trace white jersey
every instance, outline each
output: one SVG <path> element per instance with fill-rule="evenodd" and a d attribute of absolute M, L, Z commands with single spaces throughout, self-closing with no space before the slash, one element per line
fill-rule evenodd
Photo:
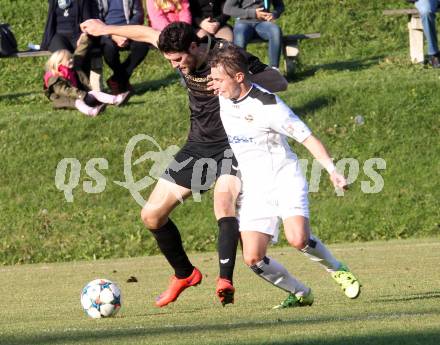
<path fill-rule="evenodd" d="M 229 140 L 231 147 L 238 162 L 243 184 L 240 217 L 246 214 L 248 218 L 265 217 L 283 217 L 283 211 L 290 207 L 302 207 L 307 209 L 302 215 L 308 216 L 307 185 L 305 180 L 300 170 L 296 154 L 292 151 L 287 141 L 287 136 L 301 142 L 311 135 L 311 131 L 279 97 L 254 84 L 247 95 L 238 100 L 231 100 L 220 97 L 220 109 L 221 119 Z M 298 205 L 294 205 L 295 194 L 299 198 Z"/>
<path fill-rule="evenodd" d="M 297 157 L 288 144 L 286 135 L 301 143 L 311 135 L 311 131 L 279 97 L 254 84 L 247 95 L 236 101 L 229 100 L 220 96 L 221 119 L 231 146 L 238 162 L 243 179 L 247 183 L 261 187 L 261 183 L 269 184 L 273 182 L 279 170 L 287 164 L 297 161 Z"/>

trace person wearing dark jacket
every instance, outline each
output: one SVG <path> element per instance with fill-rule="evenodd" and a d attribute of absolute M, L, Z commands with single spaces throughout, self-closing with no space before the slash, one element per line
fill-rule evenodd
<path fill-rule="evenodd" d="M 198 36 L 201 37 L 208 35 L 208 34 L 232 42 L 233 38 L 232 28 L 227 23 L 230 17 L 222 12 L 225 0 L 190 0 L 190 10 L 192 14 L 193 26 L 196 30 Z"/>
<path fill-rule="evenodd" d="M 278 69 L 282 46 L 282 35 L 281 28 L 275 22 L 284 10 L 284 4 L 282 0 L 226 0 L 224 7 L 224 13 L 237 19 L 234 26 L 234 44 L 245 49 L 250 40 L 254 37 L 258 37 L 269 42 L 269 65 Z M 274 8 L 270 11 L 271 2 Z"/>
<path fill-rule="evenodd" d="M 102 52 L 107 65 L 112 69 L 113 75 L 106 81 L 112 94 L 117 94 L 132 90 L 129 80 L 134 70 L 145 58 L 149 50 L 148 44 L 130 40 L 125 37 L 114 35 L 109 35 L 101 37 Z M 141 0 L 97 0 L 98 4 L 100 17 L 106 24 L 113 25 L 143 25 L 145 16 L 143 6 Z M 130 53 L 123 63 L 121 61 L 119 52 L 123 50 L 129 50 Z"/>
<path fill-rule="evenodd" d="M 48 14 L 41 46 L 41 50 L 48 50 L 52 52 L 62 49 L 69 50 L 72 54 L 77 46 L 77 42 L 81 34 L 80 23 L 91 18 L 97 18 L 97 9 L 95 1 L 87 0 L 48 0 Z"/>

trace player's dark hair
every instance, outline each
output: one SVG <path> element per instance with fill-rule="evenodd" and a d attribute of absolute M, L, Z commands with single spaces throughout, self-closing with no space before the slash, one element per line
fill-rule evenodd
<path fill-rule="evenodd" d="M 183 22 L 172 22 L 163 29 L 159 36 L 158 45 L 159 50 L 163 53 L 179 53 L 188 52 L 191 44 L 193 42 L 199 43 L 199 39 L 195 32 L 193 28 L 190 24 Z"/>
<path fill-rule="evenodd" d="M 210 66 L 213 67 L 221 66 L 229 77 L 234 77 L 236 73 L 240 72 L 248 74 L 249 68 L 248 61 L 242 49 L 232 44 L 222 44 L 210 54 L 209 63 Z"/>

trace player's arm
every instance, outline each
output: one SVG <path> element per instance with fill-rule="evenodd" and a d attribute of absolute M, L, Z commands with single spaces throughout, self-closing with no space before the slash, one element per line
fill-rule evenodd
<path fill-rule="evenodd" d="M 150 27 L 142 25 L 123 25 L 119 26 L 113 25 L 107 25 L 99 19 L 90 19 L 83 22 L 80 26 L 82 31 L 88 34 L 93 36 L 114 35 L 125 37 L 134 41 L 149 43 L 156 46 L 160 32 Z"/>
<path fill-rule="evenodd" d="M 252 82 L 257 84 L 261 86 L 267 90 L 271 92 L 278 92 L 286 90 L 288 86 L 288 81 L 276 70 L 271 68 L 267 68 L 262 71 L 255 74 L 250 74 L 249 78 Z"/>
<path fill-rule="evenodd" d="M 288 82 L 281 74 L 278 70 L 269 67 L 265 64 L 260 61 L 258 57 L 255 56 L 244 50 L 242 50 L 242 53 L 247 59 L 249 67 L 249 76 L 250 81 L 259 85 L 271 92 L 277 92 L 286 90 L 288 86 Z"/>
<path fill-rule="evenodd" d="M 311 134 L 305 139 L 302 143 L 319 163 L 326 169 L 335 188 L 347 189 L 348 185 L 346 180 L 344 176 L 338 173 L 334 164 L 327 150 L 320 140 Z"/>

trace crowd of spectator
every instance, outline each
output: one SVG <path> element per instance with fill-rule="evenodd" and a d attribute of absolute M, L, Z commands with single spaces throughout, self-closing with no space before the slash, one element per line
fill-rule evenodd
<path fill-rule="evenodd" d="M 182 21 L 193 25 L 199 37 L 210 35 L 232 42 L 234 38 L 233 29 L 228 23 L 231 14 L 240 24 L 240 28 L 234 29 L 237 38 L 234 42 L 244 47 L 254 35 L 264 40 L 269 40 L 270 64 L 277 68 L 279 64 L 281 31 L 275 21 L 284 9 L 282 0 L 273 0 L 273 11 L 269 12 L 269 0 L 247 0 L 243 1 L 217 0 L 48 0 L 48 14 L 41 49 L 54 52 L 61 49 L 65 49 L 73 53 L 76 47 L 81 31 L 78 24 L 90 18 L 98 18 L 111 25 L 142 24 L 146 23 L 153 28 L 160 31 L 168 24 L 175 21 Z M 107 82 L 110 89 L 114 94 L 131 90 L 129 81 L 131 74 L 148 53 L 148 46 L 143 43 L 133 42 L 123 37 L 113 35 L 100 38 L 95 44 L 99 49 L 107 64 L 112 69 L 113 74 Z M 129 50 L 130 54 L 125 61 L 121 62 L 119 55 L 120 50 Z M 245 24 L 254 27 L 254 33 L 250 30 L 241 28 Z"/>
<path fill-rule="evenodd" d="M 285 9 L 283 0 L 48 0 L 48 14 L 41 49 L 52 51 L 66 50 L 73 54 L 78 45 L 81 33 L 80 24 L 88 19 L 97 18 L 110 25 L 140 25 L 147 24 L 156 30 L 161 31 L 172 22 L 181 21 L 192 25 L 198 37 L 202 38 L 208 35 L 225 40 L 245 49 L 251 40 L 258 39 L 268 41 L 268 65 L 278 70 L 282 48 L 282 33 L 277 21 Z M 134 70 L 147 56 L 150 46 L 143 42 L 134 41 L 118 35 L 107 35 L 93 39 L 92 47 L 87 51 L 80 65 L 85 72 L 90 71 L 93 54 L 101 56 L 113 72 L 106 82 L 111 94 L 116 95 L 132 91 L 130 78 Z M 429 61 L 433 67 L 440 67 L 440 55 L 438 48 L 435 24 L 435 14 L 439 0 L 406 0 L 415 4 L 421 15 L 424 30 L 428 43 Z M 121 59 L 120 51 L 130 51 L 123 62 Z M 229 25 L 233 22 L 234 26 Z"/>

